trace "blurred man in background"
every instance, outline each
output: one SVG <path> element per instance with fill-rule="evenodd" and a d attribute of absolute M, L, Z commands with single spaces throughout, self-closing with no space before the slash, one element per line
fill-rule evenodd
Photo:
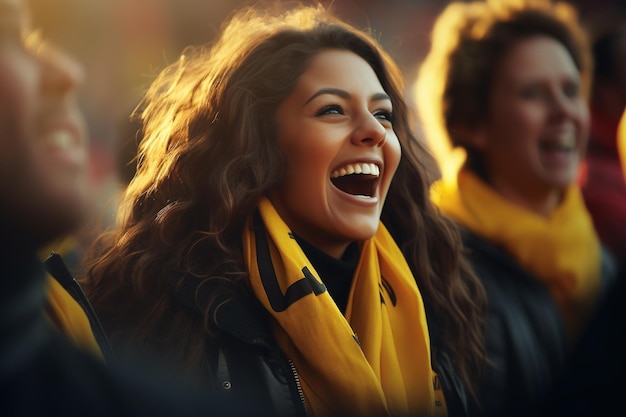
<path fill-rule="evenodd" d="M 82 69 L 74 60 L 44 43 L 34 35 L 23 36 L 29 25 L 25 0 L 0 0 L 0 240 L 0 280 L 2 287 L 0 294 L 0 415 L 56 416 L 193 415 L 224 415 L 225 410 L 201 397 L 173 377 L 165 387 L 160 372 L 148 373 L 142 369 L 142 378 L 120 364 L 105 365 L 101 358 L 77 347 L 59 332 L 45 310 L 49 301 L 44 268 L 37 250 L 52 240 L 72 232 L 87 216 L 88 198 L 86 173 L 87 149 L 85 126 L 82 115 L 76 104 L 75 93 L 83 78 Z"/>

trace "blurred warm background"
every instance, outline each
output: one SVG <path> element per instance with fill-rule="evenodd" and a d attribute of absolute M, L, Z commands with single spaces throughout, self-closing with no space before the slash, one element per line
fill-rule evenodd
<path fill-rule="evenodd" d="M 208 43 L 216 36 L 222 23 L 237 7 L 254 2 L 241 0 L 31 0 L 34 26 L 43 30 L 44 35 L 77 57 L 83 64 L 87 76 L 80 98 L 86 115 L 91 137 L 92 173 L 95 211 L 98 222 L 106 223 L 112 220 L 115 209 L 115 194 L 132 175 L 133 167 L 127 163 L 131 158 L 138 125 L 129 122 L 129 116 L 148 84 L 163 66 L 176 60 L 184 45 Z M 434 18 L 449 1 L 442 0 L 333 0 L 334 10 L 342 17 L 357 25 L 371 27 L 381 42 L 400 65 L 406 76 L 408 89 L 427 50 Z M 626 0 L 570 0 L 578 9 L 584 23 L 592 30 L 602 26 L 605 20 L 626 17 Z"/>

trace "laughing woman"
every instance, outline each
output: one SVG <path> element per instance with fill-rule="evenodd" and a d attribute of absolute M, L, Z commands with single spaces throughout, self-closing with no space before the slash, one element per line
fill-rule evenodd
<path fill-rule="evenodd" d="M 432 48 L 421 70 L 417 85 L 418 104 L 428 138 L 434 148 L 445 149 L 445 145 L 465 150 L 464 164 L 456 171 L 447 169 L 448 154 L 440 153 L 443 177 L 433 188 L 433 195 L 443 212 L 462 225 L 470 261 L 488 293 L 487 352 L 491 365 L 479 387 L 482 412 L 489 416 L 534 415 L 523 410 L 542 399 L 561 372 L 571 349 L 612 278 L 612 259 L 602 248 L 575 182 L 581 159 L 587 144 L 589 116 L 584 92 L 589 69 L 584 36 L 570 5 L 545 1 L 498 1 L 454 2 L 446 8 L 435 24 Z"/>
<path fill-rule="evenodd" d="M 429 156 L 413 135 L 398 68 L 369 35 L 335 19 L 326 9 L 302 7 L 276 15 L 248 8 L 234 16 L 212 48 L 187 51 L 154 82 L 143 103 L 144 138 L 140 146 L 137 173 L 124 196 L 116 230 L 102 238 L 85 286 L 117 349 L 139 350 L 179 365 L 227 396 L 251 405 L 256 415 L 397 416 L 464 415 L 466 398 L 482 360 L 481 329 L 483 290 L 460 256 L 460 237 L 452 224 L 438 215 L 428 198 Z"/>

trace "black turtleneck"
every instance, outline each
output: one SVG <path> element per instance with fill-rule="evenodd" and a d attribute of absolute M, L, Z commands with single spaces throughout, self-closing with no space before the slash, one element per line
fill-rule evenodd
<path fill-rule="evenodd" d="M 329 293 L 342 313 L 346 311 L 349 295 L 354 274 L 360 258 L 360 251 L 357 243 L 353 242 L 349 245 L 343 255 L 340 259 L 335 258 L 322 251 L 295 235 L 296 240 L 311 263 L 320 276 Z"/>

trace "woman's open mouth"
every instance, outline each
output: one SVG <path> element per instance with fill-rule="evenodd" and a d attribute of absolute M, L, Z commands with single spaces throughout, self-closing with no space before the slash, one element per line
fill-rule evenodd
<path fill-rule="evenodd" d="M 345 193 L 358 196 L 374 197 L 376 188 L 380 175 L 380 169 L 378 165 L 368 162 L 360 162 L 347 164 L 335 170 L 331 173 L 331 182 L 340 190 Z"/>

